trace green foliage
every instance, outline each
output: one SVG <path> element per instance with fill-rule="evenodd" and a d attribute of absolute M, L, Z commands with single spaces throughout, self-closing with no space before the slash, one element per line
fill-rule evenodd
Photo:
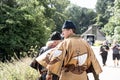
<path fill-rule="evenodd" d="M 54 28 L 52 31 L 56 30 L 61 32 L 61 28 L 63 24 L 66 19 L 66 14 L 65 16 L 64 11 L 70 3 L 70 1 L 68 0 L 50 0 L 50 4 L 49 4 L 53 10 L 53 13 L 52 18 L 54 22 L 55 23 Z"/>
<path fill-rule="evenodd" d="M 110 36 L 108 35 L 113 36 L 114 35 L 114 31 L 115 23 L 111 22 L 110 22 L 103 27 L 105 28 L 102 28 L 102 31 L 107 35 L 105 36 Z"/>
<path fill-rule="evenodd" d="M 113 13 L 112 17 L 110 17 L 109 21 L 105 26 L 103 29 L 103 30 L 107 35 L 114 36 L 112 38 L 117 40 L 120 41 L 120 30 L 119 32 L 120 28 L 120 13 L 119 15 L 120 11 L 120 1 L 118 0 L 116 0 L 113 7 L 111 8 L 112 10 L 112 15 Z"/>
<path fill-rule="evenodd" d="M 98 15 L 96 19 L 97 22 L 95 23 L 101 28 L 105 27 L 104 26 L 108 21 L 108 20 L 111 16 L 111 7 L 115 6 L 114 5 L 114 1 L 116 0 L 97 0 L 96 7 L 96 11 Z"/>
<path fill-rule="evenodd" d="M 120 35 L 120 26 L 116 26 L 114 31 L 115 33 L 114 32 L 115 35 L 118 34 Z"/>
<path fill-rule="evenodd" d="M 59 12 L 55 12 L 53 16 L 53 19 L 55 23 L 55 27 L 54 25 L 55 29 L 54 27 L 53 31 L 56 30 L 60 32 L 61 32 L 61 28 L 63 24 L 60 23 L 64 23 L 65 19 L 66 19 L 64 14 Z"/>
<path fill-rule="evenodd" d="M 51 7 L 55 9 L 56 11 L 57 12 L 62 13 L 65 9 L 70 3 L 70 1 L 68 0 L 50 0 L 50 3 Z"/>
<path fill-rule="evenodd" d="M 105 23 L 103 22 L 106 22 L 105 18 L 102 14 L 98 14 L 96 18 L 95 17 L 96 23 L 100 28 L 104 26 Z"/>
<path fill-rule="evenodd" d="M 1 3 L 0 8 L 0 27 L 0 50 L 2 50 L 2 52 L 6 53 L 11 56 L 15 55 L 12 53 L 20 54 L 20 52 L 27 52 L 30 48 L 31 46 L 36 47 L 36 46 L 39 47 L 43 46 L 47 40 L 52 28 L 53 28 L 54 22 L 49 16 L 50 14 L 47 16 L 45 14 L 47 10 L 46 9 L 42 3 L 37 1 L 37 0 L 18 0 L 16 3 L 17 6 L 16 7 L 12 7 L 6 4 Z"/>
<path fill-rule="evenodd" d="M 113 40 L 118 40 L 116 41 L 120 42 L 120 26 L 116 26 L 114 30 L 114 33 Z"/>
<path fill-rule="evenodd" d="M 0 76 L 0 80 L 36 80 L 39 75 L 39 74 L 36 70 L 32 69 L 29 65 L 31 61 L 31 59 L 27 58 L 29 59 L 25 58 L 27 59 L 23 61 L 25 62 L 17 61 L 19 62 L 15 61 L 12 63 L 1 63 L 0 61 L 0 71 L 1 69 Z"/>
<path fill-rule="evenodd" d="M 68 6 L 68 7 L 65 11 L 65 13 L 67 17 L 67 19 L 69 19 L 73 21 L 76 25 L 78 29 L 77 28 L 77 33 L 81 34 L 85 31 L 86 31 L 89 25 L 94 24 L 94 19 L 96 16 L 96 14 L 93 10 L 85 8 L 81 8 L 80 6 L 72 5 Z"/>

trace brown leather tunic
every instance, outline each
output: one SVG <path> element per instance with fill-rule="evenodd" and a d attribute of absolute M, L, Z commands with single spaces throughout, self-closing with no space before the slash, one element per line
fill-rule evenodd
<path fill-rule="evenodd" d="M 95 56 L 93 51 L 87 42 L 83 40 L 83 39 L 76 35 L 74 35 L 72 36 L 67 39 L 66 39 L 59 44 L 51 53 L 50 51 L 50 55 L 51 55 L 49 59 L 50 59 L 50 61 L 47 66 L 47 69 L 53 73 L 59 76 L 60 76 L 60 80 L 87 80 L 87 76 L 86 69 L 88 69 L 92 63 L 94 69 L 97 74 L 101 73 L 102 71 L 102 70 Z M 54 57 L 55 52 L 58 52 L 59 55 L 55 56 Z M 88 56 L 84 56 L 84 57 L 83 59 L 83 55 L 86 55 Z M 57 50 L 59 51 L 54 51 Z"/>

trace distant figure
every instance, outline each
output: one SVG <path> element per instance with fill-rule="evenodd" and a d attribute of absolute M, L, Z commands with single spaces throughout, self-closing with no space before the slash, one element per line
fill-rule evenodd
<path fill-rule="evenodd" d="M 92 43 L 89 38 L 87 38 L 87 42 L 91 45 L 92 45 Z"/>
<path fill-rule="evenodd" d="M 118 66 L 119 64 L 120 54 L 119 53 L 120 47 L 117 42 L 118 41 L 114 41 L 112 45 L 113 56 L 114 66 Z"/>
<path fill-rule="evenodd" d="M 109 47 L 106 42 L 105 40 L 100 48 L 100 56 L 101 54 L 103 66 L 107 65 L 106 64 L 108 53 Z"/>

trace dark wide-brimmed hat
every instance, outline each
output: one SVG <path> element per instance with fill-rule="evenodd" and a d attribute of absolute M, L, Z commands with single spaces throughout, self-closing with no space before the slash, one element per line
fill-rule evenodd
<path fill-rule="evenodd" d="M 63 25 L 62 28 L 63 29 L 76 29 L 76 27 L 74 23 L 70 20 L 66 20 Z"/>
<path fill-rule="evenodd" d="M 54 31 L 50 36 L 49 40 L 48 38 L 49 41 L 56 40 L 61 40 L 62 38 L 60 32 L 56 31 Z"/>

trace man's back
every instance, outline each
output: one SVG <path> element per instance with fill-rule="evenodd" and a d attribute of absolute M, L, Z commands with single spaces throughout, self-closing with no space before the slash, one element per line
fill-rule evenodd
<path fill-rule="evenodd" d="M 95 61 L 96 62 L 97 62 L 94 55 L 93 56 L 93 52 L 92 52 L 90 47 L 87 42 L 83 40 L 78 36 L 74 35 L 75 36 L 72 36 L 66 39 L 62 42 L 56 47 L 58 51 L 56 52 L 61 52 L 62 50 L 62 53 L 57 53 L 60 55 L 56 56 L 54 54 L 54 53 L 53 51 L 52 56 L 54 56 L 56 57 L 53 57 L 52 58 L 50 62 L 50 64 L 48 68 L 51 72 L 57 74 L 57 72 L 60 72 L 58 71 L 62 72 L 60 76 L 60 80 L 74 80 L 72 79 L 81 80 L 79 79 L 83 80 L 87 80 L 87 75 L 86 71 L 89 67 L 91 64 L 93 60 L 90 58 L 93 58 L 95 60 L 94 65 L 96 65 Z M 60 65 L 62 65 L 61 67 L 62 71 L 60 71 Z M 99 68 L 99 64 L 97 67 Z M 64 62 L 61 62 L 62 61 Z M 99 74 L 99 71 L 98 72 Z"/>
<path fill-rule="evenodd" d="M 88 63 L 86 62 L 88 55 L 89 57 L 89 53 L 88 49 L 89 51 L 88 47 L 89 48 L 86 41 L 82 40 L 79 36 L 71 36 L 71 37 L 65 40 L 66 48 L 68 56 L 69 54 L 70 56 L 65 57 L 69 59 L 65 59 L 68 61 L 65 61 L 69 63 L 64 63 L 65 65 L 70 64 L 74 64 L 76 66 L 84 66 L 82 65 L 86 66 L 87 69 Z"/>

